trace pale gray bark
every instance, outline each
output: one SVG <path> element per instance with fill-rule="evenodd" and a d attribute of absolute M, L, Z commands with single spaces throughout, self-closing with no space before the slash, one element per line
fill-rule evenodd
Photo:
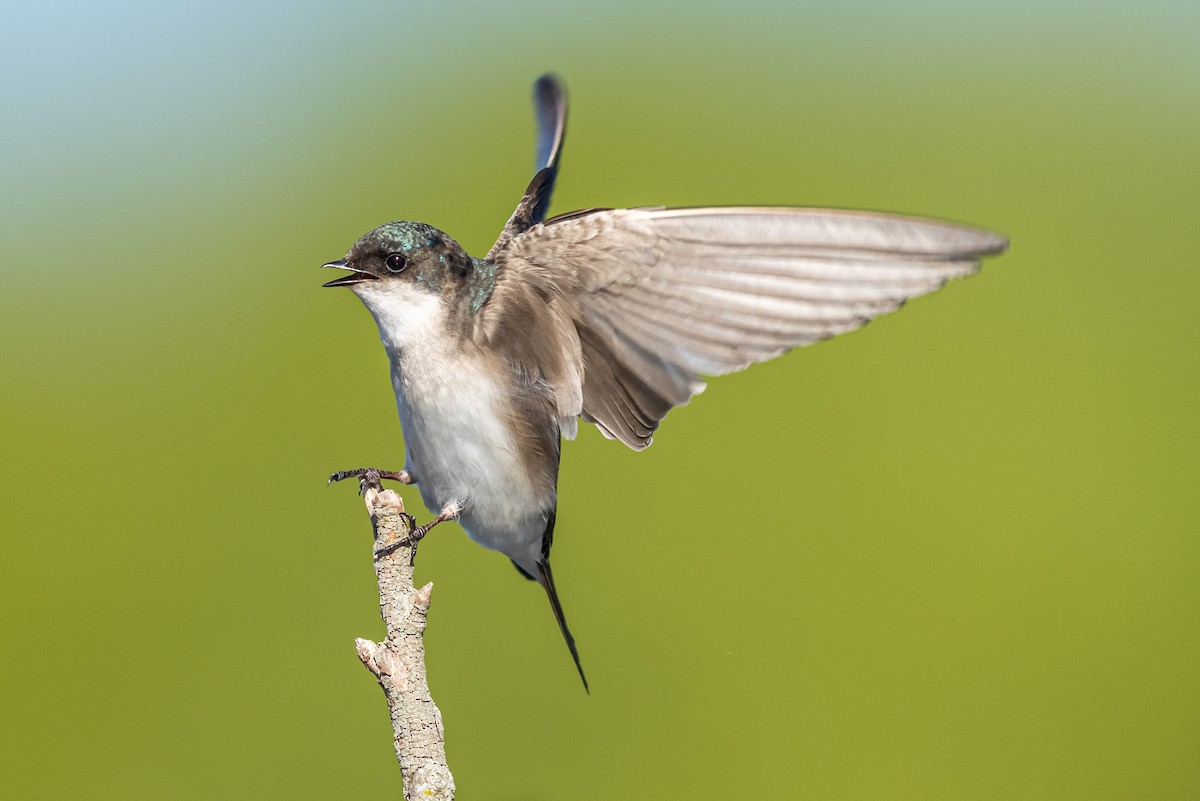
<path fill-rule="evenodd" d="M 381 488 L 378 479 L 366 478 L 363 485 L 363 494 L 374 530 L 374 557 L 379 586 L 381 613 L 388 633 L 383 644 L 360 638 L 356 640 L 358 656 L 377 679 L 385 694 L 393 729 L 394 746 L 402 773 L 405 797 L 409 801 L 449 801 L 454 798 L 455 785 L 446 761 L 442 719 L 428 689 L 424 659 L 423 638 L 432 589 L 432 582 L 417 590 L 413 584 L 413 558 L 416 547 L 406 541 L 415 524 L 406 512 L 398 493 Z"/>

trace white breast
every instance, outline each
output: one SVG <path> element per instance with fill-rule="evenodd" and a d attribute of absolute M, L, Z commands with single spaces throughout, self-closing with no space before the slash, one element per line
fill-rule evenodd
<path fill-rule="evenodd" d="M 553 508 L 556 499 L 538 497 L 504 421 L 500 393 L 503 387 L 476 353 L 460 348 L 445 332 L 447 314 L 439 297 L 413 285 L 396 282 L 370 282 L 354 287 L 375 318 L 392 366 L 392 379 L 405 440 L 408 468 L 415 475 L 424 503 L 435 513 L 452 501 L 463 505 L 462 525 L 478 543 L 529 564 L 538 557 L 546 524 L 545 510 Z"/>

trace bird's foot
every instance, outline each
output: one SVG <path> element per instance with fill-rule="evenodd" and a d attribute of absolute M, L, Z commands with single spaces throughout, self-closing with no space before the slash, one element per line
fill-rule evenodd
<path fill-rule="evenodd" d="M 377 483 L 383 479 L 389 479 L 407 485 L 412 485 L 416 483 L 415 479 L 407 469 L 398 471 L 394 471 L 371 468 L 361 468 L 352 470 L 335 472 L 328 478 L 327 485 L 350 478 L 359 478 L 359 494 L 361 495 L 369 483 Z"/>
<path fill-rule="evenodd" d="M 462 509 L 462 504 L 456 501 L 445 505 L 439 515 L 426 524 L 418 526 L 414 525 L 407 537 L 392 543 L 378 550 L 375 555 L 375 559 L 377 560 L 390 554 L 402 547 L 412 546 L 414 559 L 417 545 L 430 531 L 440 523 L 455 519 L 461 515 Z"/>

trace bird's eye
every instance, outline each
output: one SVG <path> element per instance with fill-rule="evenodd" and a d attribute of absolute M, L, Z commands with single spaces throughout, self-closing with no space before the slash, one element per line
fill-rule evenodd
<path fill-rule="evenodd" d="M 402 272 L 407 267 L 407 260 L 406 256 L 400 253 L 389 253 L 385 259 L 385 265 L 389 272 L 396 273 Z"/>

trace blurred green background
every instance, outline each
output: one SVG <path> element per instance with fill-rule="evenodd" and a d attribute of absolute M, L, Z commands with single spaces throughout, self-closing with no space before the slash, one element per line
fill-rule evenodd
<path fill-rule="evenodd" d="M 381 221 L 416 218 L 445 229 L 478 255 L 498 233 L 532 172 L 531 81 L 547 69 L 563 75 L 574 102 L 555 211 L 599 205 L 798 204 L 880 209 L 953 218 L 1008 233 L 1012 251 L 972 278 L 855 333 L 725 379 L 668 419 L 648 453 L 634 454 L 588 430 L 565 450 L 554 567 L 594 691 L 583 694 L 542 593 L 451 526 L 422 546 L 417 578 L 436 581 L 427 656 L 461 798 L 1186 799 L 1200 798 L 1200 456 L 1196 243 L 1200 222 L 1200 14 L 1195 3 L 840 4 L 537 4 L 117 3 L 7 4 L 0 19 L 3 435 L 0 706 L 6 798 L 328 798 L 401 793 L 382 696 L 354 654 L 354 636 L 381 637 L 366 515 L 351 486 L 324 487 L 332 469 L 401 465 L 402 445 L 383 352 L 370 317 L 349 292 L 322 290 L 319 267 Z"/>

